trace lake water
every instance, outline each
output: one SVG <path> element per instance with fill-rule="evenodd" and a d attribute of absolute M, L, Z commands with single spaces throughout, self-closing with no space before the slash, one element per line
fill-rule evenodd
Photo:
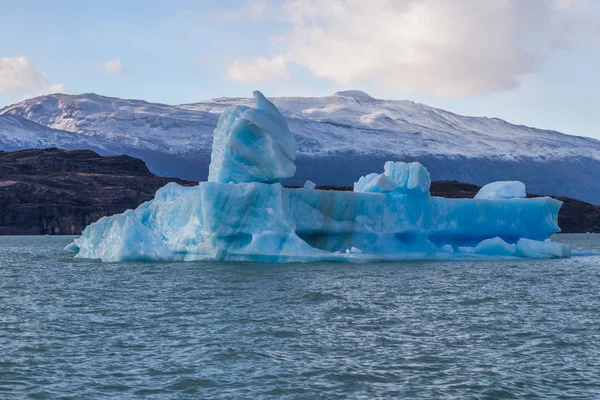
<path fill-rule="evenodd" d="M 103 263 L 72 259 L 72 255 L 61 250 L 73 237 L 0 237 L 0 398 L 110 398 L 203 399 L 210 398 L 325 398 L 336 399 L 359 398 L 600 398 L 600 256 L 590 256 L 559 260 L 420 262 L 372 264 L 289 264 L 285 265 L 194 263 Z M 600 252 L 600 235 L 558 235 L 557 239 L 571 244 L 575 250 Z"/>

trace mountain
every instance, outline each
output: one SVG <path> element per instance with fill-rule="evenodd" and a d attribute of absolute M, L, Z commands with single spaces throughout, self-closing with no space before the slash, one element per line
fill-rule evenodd
<path fill-rule="evenodd" d="M 292 97 L 270 98 L 286 117 L 299 145 L 296 176 L 286 184 L 302 184 L 307 178 L 323 185 L 348 185 L 364 174 L 381 170 L 385 160 L 418 161 L 425 165 L 436 180 L 456 180 L 480 185 L 497 180 L 523 180 L 531 192 L 568 196 L 600 204 L 600 141 L 517 125 L 495 118 L 468 117 L 405 100 L 395 101 L 376 99 L 361 91 L 343 91 L 324 97 Z M 93 94 L 71 95 L 54 94 L 30 99 L 0 110 L 0 114 L 21 117 L 49 128 L 71 132 L 105 145 L 109 151 L 120 152 L 144 159 L 153 173 L 198 181 L 206 178 L 213 132 L 222 110 L 235 105 L 253 106 L 253 100 L 246 98 L 222 98 L 175 106 L 114 98 Z M 0 148 L 5 149 L 5 139 L 0 135 Z M 39 147 L 32 140 L 31 147 Z"/>
<path fill-rule="evenodd" d="M 0 148 L 5 151 L 17 150 L 33 148 L 45 148 L 56 147 L 69 150 L 80 149 L 87 149 L 95 151 L 101 154 L 115 154 L 122 153 L 123 149 L 116 143 L 108 142 L 91 137 L 87 137 L 77 133 L 57 129 L 53 129 L 16 115 L 0 115 Z"/>

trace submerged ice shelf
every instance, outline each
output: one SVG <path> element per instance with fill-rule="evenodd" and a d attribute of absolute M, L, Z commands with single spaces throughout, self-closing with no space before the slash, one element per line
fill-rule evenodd
<path fill-rule="evenodd" d="M 524 198 L 525 187 L 519 182 L 496 182 L 483 188 L 477 199 L 448 199 L 429 196 L 430 176 L 420 163 L 387 162 L 382 173 L 366 175 L 355 183 L 354 192 L 316 190 L 312 182 L 298 189 L 284 188 L 279 182 L 295 173 L 294 156 L 296 145 L 284 119 L 274 106 L 259 92 L 254 92 L 258 108 L 237 107 L 224 112 L 215 131 L 209 179 L 195 187 L 183 187 L 173 182 L 158 190 L 154 199 L 122 214 L 103 218 L 87 227 L 79 238 L 66 247 L 81 257 L 106 261 L 245 260 L 267 262 L 356 261 L 508 257 L 552 258 L 571 256 L 567 245 L 550 241 L 548 237 L 559 231 L 557 216 L 562 202 L 548 197 L 529 199 Z"/>

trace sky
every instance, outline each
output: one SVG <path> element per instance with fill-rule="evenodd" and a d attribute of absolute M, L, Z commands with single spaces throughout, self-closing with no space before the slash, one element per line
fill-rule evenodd
<path fill-rule="evenodd" d="M 59 92 L 75 94 L 92 92 L 104 95 L 171 104 L 189 103 L 216 97 L 249 97 L 256 88 L 268 96 L 326 96 L 340 90 L 359 89 L 377 98 L 411 100 L 465 115 L 496 117 L 515 123 L 600 139 L 600 125 L 597 118 L 600 87 L 600 0 L 250 0 L 90 1 L 0 0 L 0 107 L 37 95 Z"/>

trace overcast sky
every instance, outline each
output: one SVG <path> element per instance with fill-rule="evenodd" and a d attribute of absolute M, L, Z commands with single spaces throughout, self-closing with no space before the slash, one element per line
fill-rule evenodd
<path fill-rule="evenodd" d="M 324 96 L 343 89 L 360 89 L 377 98 L 412 100 L 466 115 L 497 117 L 516 123 L 600 138 L 600 127 L 597 116 L 600 106 L 600 0 L 387 0 L 175 1 L 28 1 L 0 0 L 0 107 L 39 94 L 93 92 L 104 95 L 174 104 L 227 96 L 250 96 L 253 89 L 259 89 L 268 96 Z"/>

